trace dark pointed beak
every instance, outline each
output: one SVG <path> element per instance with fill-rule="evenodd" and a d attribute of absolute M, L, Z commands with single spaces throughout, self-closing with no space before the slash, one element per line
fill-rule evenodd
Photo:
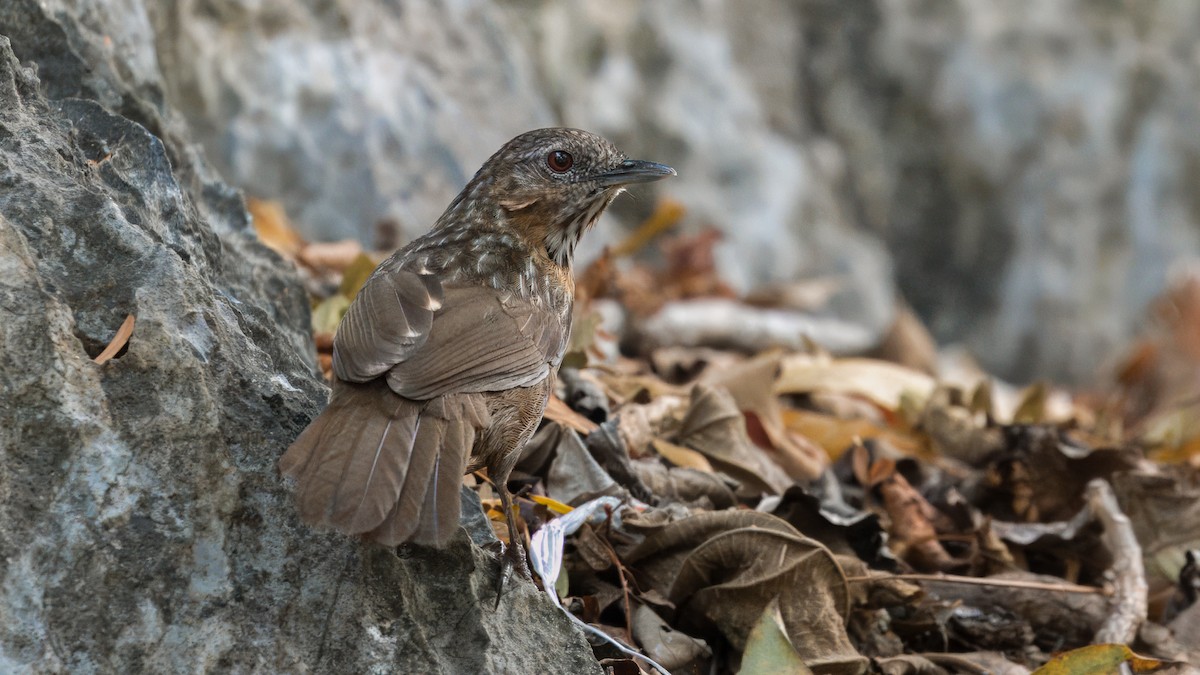
<path fill-rule="evenodd" d="M 662 164 L 640 160 L 625 160 L 619 166 L 596 177 L 596 181 L 605 187 L 622 186 L 637 183 L 653 182 L 667 177 L 678 175 L 672 167 Z"/>

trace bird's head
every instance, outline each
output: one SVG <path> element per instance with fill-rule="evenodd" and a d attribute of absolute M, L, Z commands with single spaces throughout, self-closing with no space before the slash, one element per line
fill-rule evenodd
<path fill-rule="evenodd" d="M 562 266 L 570 266 L 575 247 L 582 234 L 593 225 L 603 211 L 628 185 L 654 181 L 677 174 L 673 168 L 653 162 L 629 159 L 606 139 L 583 130 L 564 128 L 548 128 L 526 132 L 509 141 L 485 163 L 464 191 L 463 197 L 492 203 L 502 211 L 504 219 L 518 234 L 532 243 L 543 246 L 552 260 Z"/>

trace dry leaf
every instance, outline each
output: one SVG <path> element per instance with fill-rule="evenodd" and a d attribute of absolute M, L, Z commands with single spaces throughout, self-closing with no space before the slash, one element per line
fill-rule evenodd
<path fill-rule="evenodd" d="M 906 303 L 900 302 L 892 324 L 874 355 L 884 360 L 896 363 L 914 370 L 929 374 L 934 374 L 937 366 L 937 344 L 924 324 Z"/>
<path fill-rule="evenodd" d="M 797 438 L 789 433 L 783 421 L 782 407 L 775 393 L 775 385 L 779 377 L 781 354 L 769 353 L 710 374 L 702 381 L 728 390 L 745 416 L 747 428 L 756 445 L 768 451 L 770 458 L 794 480 L 813 480 L 828 466 L 828 456 L 802 437 Z"/>
<path fill-rule="evenodd" d="M 633 623 L 631 627 L 635 641 L 640 644 L 647 655 L 661 665 L 673 672 L 686 670 L 686 666 L 698 660 L 710 658 L 713 652 L 704 641 L 673 629 L 649 607 L 639 603 L 633 614 Z"/>
<path fill-rule="evenodd" d="M 1046 421 L 1047 385 L 1042 381 L 1029 386 L 1022 392 L 1018 406 L 1012 417 L 1012 422 L 1016 424 L 1036 424 Z"/>
<path fill-rule="evenodd" d="M 578 504 L 599 496 L 616 494 L 622 491 L 614 480 L 596 461 L 588 451 L 583 441 L 573 429 L 560 426 L 558 439 L 555 444 L 556 454 L 545 477 L 545 485 L 547 494 L 554 499 L 566 504 Z"/>
<path fill-rule="evenodd" d="M 307 244 L 299 250 L 297 256 L 299 260 L 314 268 L 343 272 L 350 267 L 359 256 L 364 255 L 363 246 L 356 240 L 343 240 L 336 242 L 320 242 Z"/>
<path fill-rule="evenodd" d="M 861 396 L 888 410 L 897 410 L 902 396 L 906 392 L 924 399 L 934 391 L 935 381 L 926 374 L 888 362 L 859 358 L 850 358 L 829 360 L 798 354 L 786 356 L 782 361 L 782 372 L 776 386 L 777 393 L 805 393 L 815 391 L 831 391 Z"/>
<path fill-rule="evenodd" d="M 574 411 L 556 396 L 551 394 L 544 413 L 546 419 L 560 423 L 585 436 L 600 427 L 596 423 Z"/>
<path fill-rule="evenodd" d="M 715 468 L 728 474 L 741 482 L 747 494 L 754 495 L 764 492 L 775 494 L 781 493 L 794 482 L 758 447 L 748 437 L 744 420 L 731 395 L 725 390 L 701 384 L 693 389 L 690 407 L 674 440 L 703 454 Z"/>
<path fill-rule="evenodd" d="M 676 617 L 683 628 L 713 625 L 736 648 L 745 649 L 751 631 L 768 605 L 777 598 L 786 632 L 805 663 L 813 669 L 848 673 L 865 672 L 868 663 L 851 644 L 843 626 L 849 611 L 849 593 L 846 580 L 833 555 L 817 542 L 787 529 L 744 528 L 720 533 L 705 540 L 685 560 L 672 586 L 669 596 L 679 609 Z"/>
<path fill-rule="evenodd" d="M 889 530 L 893 552 L 916 568 L 925 571 L 949 571 L 963 565 L 960 561 L 954 559 L 942 546 L 932 521 L 937 517 L 936 510 L 896 470 L 895 463 L 890 460 L 880 459 L 870 465 L 870 482 L 891 519 Z"/>
<path fill-rule="evenodd" d="M 128 342 L 133 332 L 136 321 L 133 314 L 129 314 L 118 329 L 112 340 L 99 355 L 95 357 L 94 362 L 100 366 L 115 357 Z"/>
<path fill-rule="evenodd" d="M 633 462 L 632 467 L 640 482 L 650 490 L 652 494 L 658 497 L 660 504 L 681 502 L 698 506 L 713 510 L 732 508 L 737 502 L 732 488 L 736 487 L 736 483 L 720 474 L 709 473 L 689 468 L 667 467 L 657 460 L 642 460 Z"/>
<path fill-rule="evenodd" d="M 656 438 L 650 442 L 656 452 L 672 464 L 678 467 L 689 468 L 713 474 L 714 470 L 709 461 L 700 452 Z"/>
<path fill-rule="evenodd" d="M 1165 406 L 1147 418 L 1142 424 L 1138 439 L 1141 444 L 1146 447 L 1151 458 L 1161 462 L 1175 463 L 1191 461 L 1200 456 L 1200 398 L 1174 406 Z"/>
<path fill-rule="evenodd" d="M 293 259 L 306 243 L 292 226 L 281 203 L 277 202 L 247 197 L 246 204 L 252 218 L 255 231 L 262 242 L 285 257 Z"/>

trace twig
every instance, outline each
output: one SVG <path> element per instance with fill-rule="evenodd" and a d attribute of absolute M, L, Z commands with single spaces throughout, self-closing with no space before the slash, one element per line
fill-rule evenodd
<path fill-rule="evenodd" d="M 634 640 L 632 632 L 631 596 L 624 568 L 616 554 L 611 544 L 606 540 L 602 540 L 604 544 L 611 561 L 617 570 L 621 584 L 624 596 L 624 610 L 626 621 L 626 634 L 627 640 L 630 644 L 634 644 Z"/>
<path fill-rule="evenodd" d="M 1089 482 L 1086 492 L 1087 505 L 1094 518 L 1104 526 L 1103 542 L 1114 558 L 1110 570 L 1113 579 L 1114 593 L 1111 613 L 1097 632 L 1095 638 L 1095 643 L 1113 643 L 1128 644 L 1134 641 L 1141 626 L 1148 617 L 1148 590 L 1141 548 L 1134 533 L 1130 519 L 1123 513 L 1110 485 L 1104 479 L 1095 479 Z"/>
<path fill-rule="evenodd" d="M 897 574 L 899 575 L 847 577 L 847 582 L 875 582 L 891 580 L 922 581 L 988 586 L 1033 589 L 1069 593 L 1094 594 L 1109 595 L 1110 593 L 1100 588 L 1067 583 L 1058 584 L 1021 580 L 995 579 L 943 574 Z"/>

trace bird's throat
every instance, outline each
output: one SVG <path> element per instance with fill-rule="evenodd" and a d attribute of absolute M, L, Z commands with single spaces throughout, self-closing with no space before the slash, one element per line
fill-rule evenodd
<path fill-rule="evenodd" d="M 574 250 L 586 227 L 577 223 L 573 223 L 561 228 L 553 228 L 548 231 L 545 241 L 545 248 L 548 256 L 554 263 L 562 267 L 570 267 L 573 261 Z"/>
<path fill-rule="evenodd" d="M 575 211 L 558 223 L 547 228 L 544 241 L 546 251 L 551 260 L 560 266 L 569 268 L 572 264 L 575 248 L 581 238 L 595 223 L 603 212 L 617 195 L 617 192 L 605 193 L 587 203 L 584 208 Z"/>

